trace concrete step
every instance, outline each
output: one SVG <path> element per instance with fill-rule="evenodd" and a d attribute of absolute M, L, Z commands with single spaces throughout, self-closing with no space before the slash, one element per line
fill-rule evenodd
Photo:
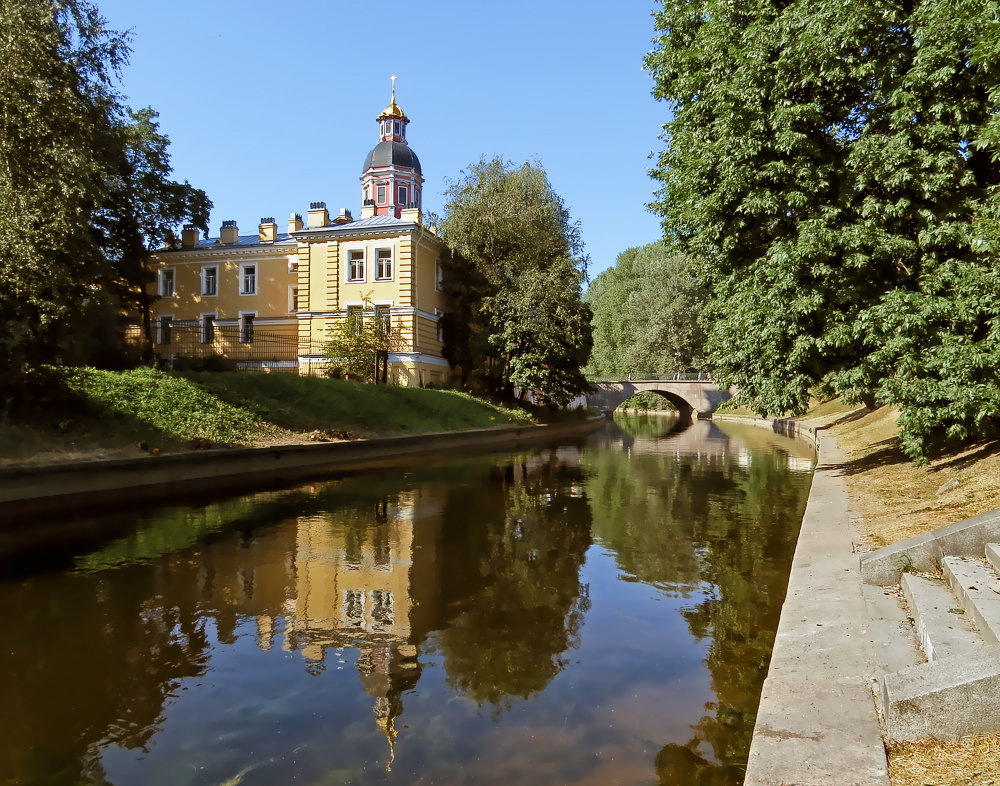
<path fill-rule="evenodd" d="M 928 661 L 934 661 L 946 656 L 973 653 L 983 646 L 984 640 L 975 630 L 962 605 L 942 577 L 903 573 L 901 579 L 901 587 L 909 605 L 910 614 L 914 621 L 915 633 Z"/>
<path fill-rule="evenodd" d="M 987 560 L 996 570 L 1000 571 L 1000 544 L 996 543 L 988 543 L 985 547 L 985 555 Z"/>
<path fill-rule="evenodd" d="M 904 607 L 901 588 L 897 587 L 883 587 L 871 585 L 861 585 L 870 622 L 867 628 L 875 658 L 878 672 L 891 672 L 926 662 L 915 632 L 913 619 Z"/>
<path fill-rule="evenodd" d="M 890 743 L 927 737 L 949 740 L 972 734 L 995 734 L 1000 727 L 1000 645 L 985 645 L 975 654 L 963 653 L 940 658 L 931 662 L 883 675 L 881 681 L 881 710 L 887 738 Z"/>
<path fill-rule="evenodd" d="M 943 557 L 941 561 L 943 573 L 951 588 L 969 617 L 985 641 L 990 644 L 1000 644 L 1000 577 L 993 568 L 980 559 L 960 557 Z"/>

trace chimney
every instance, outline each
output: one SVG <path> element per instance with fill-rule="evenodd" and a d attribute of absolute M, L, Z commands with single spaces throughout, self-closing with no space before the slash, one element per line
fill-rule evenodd
<path fill-rule="evenodd" d="M 292 212 L 289 217 L 288 230 L 289 234 L 299 231 L 303 228 L 303 220 L 301 214 Z"/>
<path fill-rule="evenodd" d="M 337 217 L 334 219 L 333 223 L 339 225 L 353 222 L 352 214 L 348 208 L 341 208 Z"/>
<path fill-rule="evenodd" d="M 422 214 L 420 209 L 415 206 L 409 206 L 401 210 L 400 215 L 401 220 L 411 222 L 417 224 L 422 224 Z"/>
<path fill-rule="evenodd" d="M 314 228 L 329 226 L 329 214 L 325 202 L 311 202 L 307 218 L 307 224 L 308 228 Z"/>
<path fill-rule="evenodd" d="M 227 220 L 222 223 L 220 235 L 220 244 L 225 245 L 231 245 L 236 243 L 238 239 L 238 231 L 237 222 L 234 220 Z"/>
<path fill-rule="evenodd" d="M 277 238 L 277 225 L 273 217 L 261 217 L 259 227 L 259 242 L 275 242 Z"/>
<path fill-rule="evenodd" d="M 194 224 L 184 224 L 182 232 L 182 249 L 190 249 L 195 247 L 199 240 L 199 230 Z"/>
<path fill-rule="evenodd" d="M 376 207 L 373 199 L 367 199 L 363 201 L 361 218 L 364 219 L 370 218 L 374 216 L 376 212 Z"/>

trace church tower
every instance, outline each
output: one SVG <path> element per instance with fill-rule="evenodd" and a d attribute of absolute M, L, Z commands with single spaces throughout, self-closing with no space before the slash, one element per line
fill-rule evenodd
<path fill-rule="evenodd" d="M 406 127 L 409 120 L 395 101 L 395 78 L 393 74 L 391 101 L 378 117 L 379 129 L 379 142 L 368 154 L 365 160 L 361 179 L 363 187 L 363 204 L 362 217 L 377 215 L 400 217 L 402 209 L 421 208 L 421 190 L 423 181 L 420 163 L 416 155 L 406 144 Z"/>

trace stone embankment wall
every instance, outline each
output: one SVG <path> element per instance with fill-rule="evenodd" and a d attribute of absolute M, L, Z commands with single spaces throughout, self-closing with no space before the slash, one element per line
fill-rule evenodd
<path fill-rule="evenodd" d="M 603 416 L 575 422 L 427 434 L 333 443 L 314 443 L 286 446 L 206 450 L 134 459 L 101 460 L 0 470 L 0 528 L 26 515 L 55 510 L 65 513 L 68 507 L 173 497 L 177 494 L 266 487 L 335 472 L 398 463 L 420 456 L 448 457 L 457 454 L 505 450 L 569 439 L 596 431 L 607 421 Z"/>

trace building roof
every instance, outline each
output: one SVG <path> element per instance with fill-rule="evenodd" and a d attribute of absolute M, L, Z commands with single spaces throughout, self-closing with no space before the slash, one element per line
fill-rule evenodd
<path fill-rule="evenodd" d="M 231 244 L 222 244 L 219 237 L 205 239 L 201 237 L 195 246 L 185 248 L 178 245 L 172 248 L 163 248 L 157 249 L 156 253 L 175 251 L 211 250 L 257 246 L 271 246 L 295 243 L 294 238 L 286 233 L 277 233 L 275 241 L 261 242 L 258 233 L 244 235 L 239 235 L 236 242 Z"/>
<path fill-rule="evenodd" d="M 368 154 L 364 162 L 363 173 L 374 167 L 400 166 L 414 169 L 417 173 L 421 175 L 421 165 L 415 153 L 403 142 L 384 140 L 376 145 Z"/>

